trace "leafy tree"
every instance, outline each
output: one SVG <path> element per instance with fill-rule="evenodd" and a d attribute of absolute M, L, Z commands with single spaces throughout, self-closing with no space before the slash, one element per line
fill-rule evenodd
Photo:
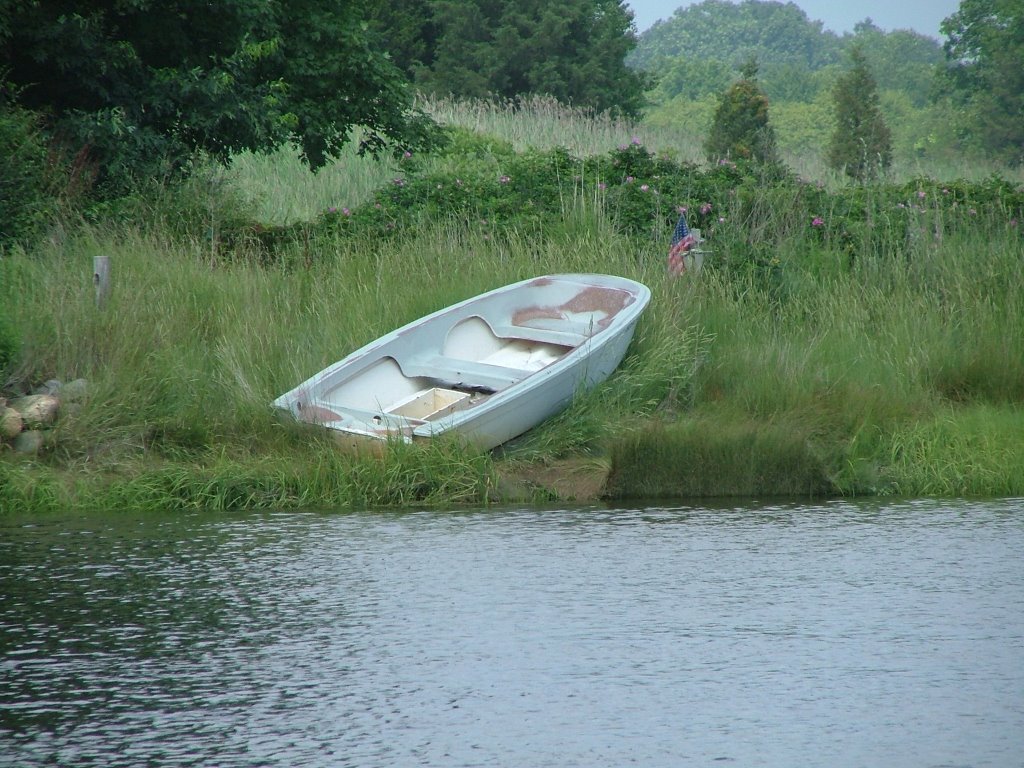
<path fill-rule="evenodd" d="M 778 165 L 779 161 L 774 130 L 769 121 L 768 100 L 757 82 L 757 63 L 751 59 L 742 69 L 741 78 L 723 94 L 716 111 L 704 149 L 710 161 L 715 161 L 726 158 L 750 160 L 763 165 Z"/>
<path fill-rule="evenodd" d="M 833 90 L 836 123 L 826 158 L 830 167 L 855 179 L 864 180 L 875 178 L 892 164 L 892 137 L 881 112 L 877 85 L 868 67 L 865 55 L 858 46 L 850 51 L 853 67 L 838 79 Z"/>
<path fill-rule="evenodd" d="M 656 24 L 640 36 L 638 45 L 627 59 L 628 65 L 641 69 L 658 70 L 665 61 L 681 55 L 691 59 L 722 59 L 735 67 L 752 58 L 765 65 L 779 63 L 799 64 L 814 69 L 838 61 L 842 43 L 834 33 L 824 31 L 822 22 L 809 20 L 804 11 L 791 2 L 765 2 L 761 0 L 745 0 L 735 3 L 724 0 L 704 0 L 698 3 L 678 8 L 670 19 Z"/>
<path fill-rule="evenodd" d="M 6 0 L 2 6 L 0 67 L 20 90 L 20 104 L 45 115 L 49 133 L 96 172 L 109 191 L 123 190 L 134 178 L 183 169 L 197 149 L 225 162 L 238 150 L 266 151 L 290 141 L 298 142 L 309 165 L 316 169 L 341 150 L 355 125 L 367 126 L 364 148 L 378 153 L 389 144 L 414 145 L 428 141 L 432 122 L 411 109 L 412 95 L 398 69 L 372 46 L 364 26 L 365 0 L 293 0 L 287 4 L 262 0 L 97 0 L 85 4 L 71 0 Z"/>
<path fill-rule="evenodd" d="M 947 63 L 944 81 L 959 103 L 967 109 L 968 127 L 976 142 L 996 156 L 1015 164 L 1024 163 L 1024 36 L 1024 2 L 1020 0 L 962 0 L 958 11 L 943 21 L 940 29 L 947 37 L 945 48 Z"/>
<path fill-rule="evenodd" d="M 636 43 L 631 14 L 622 0 L 564 0 L 556 4 L 543 0 L 397 0 L 373 10 L 373 28 L 393 58 L 420 87 L 434 93 L 473 97 L 515 97 L 528 94 L 546 94 L 575 105 L 636 115 L 642 107 L 647 78 L 626 68 L 625 57 Z"/>

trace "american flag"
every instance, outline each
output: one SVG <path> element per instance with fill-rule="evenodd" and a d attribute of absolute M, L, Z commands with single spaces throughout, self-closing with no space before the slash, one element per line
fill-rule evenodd
<path fill-rule="evenodd" d="M 696 240 L 690 232 L 686 219 L 685 214 L 681 214 L 673 232 L 668 258 L 668 270 L 671 275 L 678 276 L 686 270 L 685 254 L 696 245 Z"/>

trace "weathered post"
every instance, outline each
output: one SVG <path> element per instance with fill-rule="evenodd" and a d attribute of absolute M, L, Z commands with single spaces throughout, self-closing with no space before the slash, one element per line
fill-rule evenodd
<path fill-rule="evenodd" d="M 97 308 L 103 309 L 111 289 L 111 269 L 109 256 L 96 256 L 94 259 L 94 267 L 93 280 L 95 288 L 96 304 Z"/>

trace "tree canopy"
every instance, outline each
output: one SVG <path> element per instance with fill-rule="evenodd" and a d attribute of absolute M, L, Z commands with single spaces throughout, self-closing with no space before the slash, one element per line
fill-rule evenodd
<path fill-rule="evenodd" d="M 419 87 L 436 94 L 475 97 L 512 98 L 528 94 L 545 94 L 574 105 L 635 115 L 642 105 L 646 78 L 625 66 L 625 58 L 636 43 L 631 14 L 622 0 L 563 0 L 555 4 L 544 0 L 397 0 L 373 8 L 373 26 L 389 53 Z"/>
<path fill-rule="evenodd" d="M 941 30 L 947 37 L 945 48 L 948 64 L 945 74 L 946 85 L 959 103 L 966 108 L 967 124 L 963 127 L 991 152 L 1014 164 L 1024 163 L 1024 42 L 1024 2 L 1020 0 L 962 0 L 959 10 L 943 22 Z"/>
<path fill-rule="evenodd" d="M 20 104 L 43 115 L 48 132 L 84 163 L 97 169 L 101 181 L 115 186 L 139 175 L 161 173 L 184 166 L 197 149 L 223 161 L 239 150 L 268 150 L 294 140 L 313 169 L 322 165 L 346 143 L 354 126 L 366 126 L 365 147 L 371 150 L 425 142 L 432 124 L 425 116 L 412 110 L 412 95 L 400 71 L 372 44 L 365 27 L 366 0 L 293 0 L 287 3 L 258 0 L 95 0 L 87 4 L 68 0 L 1 0 L 0 5 L 0 74 L 16 88 Z"/>

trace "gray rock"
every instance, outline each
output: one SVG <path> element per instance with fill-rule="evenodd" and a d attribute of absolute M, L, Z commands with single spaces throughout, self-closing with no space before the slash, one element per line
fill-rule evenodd
<path fill-rule="evenodd" d="M 58 393 L 62 403 L 79 402 L 87 398 L 89 390 L 89 384 L 87 380 L 83 378 L 78 378 L 63 385 Z"/>
<path fill-rule="evenodd" d="M 42 431 L 38 430 L 26 430 L 17 435 L 13 442 L 13 447 L 16 453 L 29 455 L 39 453 L 44 444 L 44 435 Z"/>
<path fill-rule="evenodd" d="M 56 396 L 60 391 L 63 385 L 62 382 L 56 379 L 49 379 L 40 386 L 33 389 L 33 394 L 38 395 L 47 395 Z"/>

